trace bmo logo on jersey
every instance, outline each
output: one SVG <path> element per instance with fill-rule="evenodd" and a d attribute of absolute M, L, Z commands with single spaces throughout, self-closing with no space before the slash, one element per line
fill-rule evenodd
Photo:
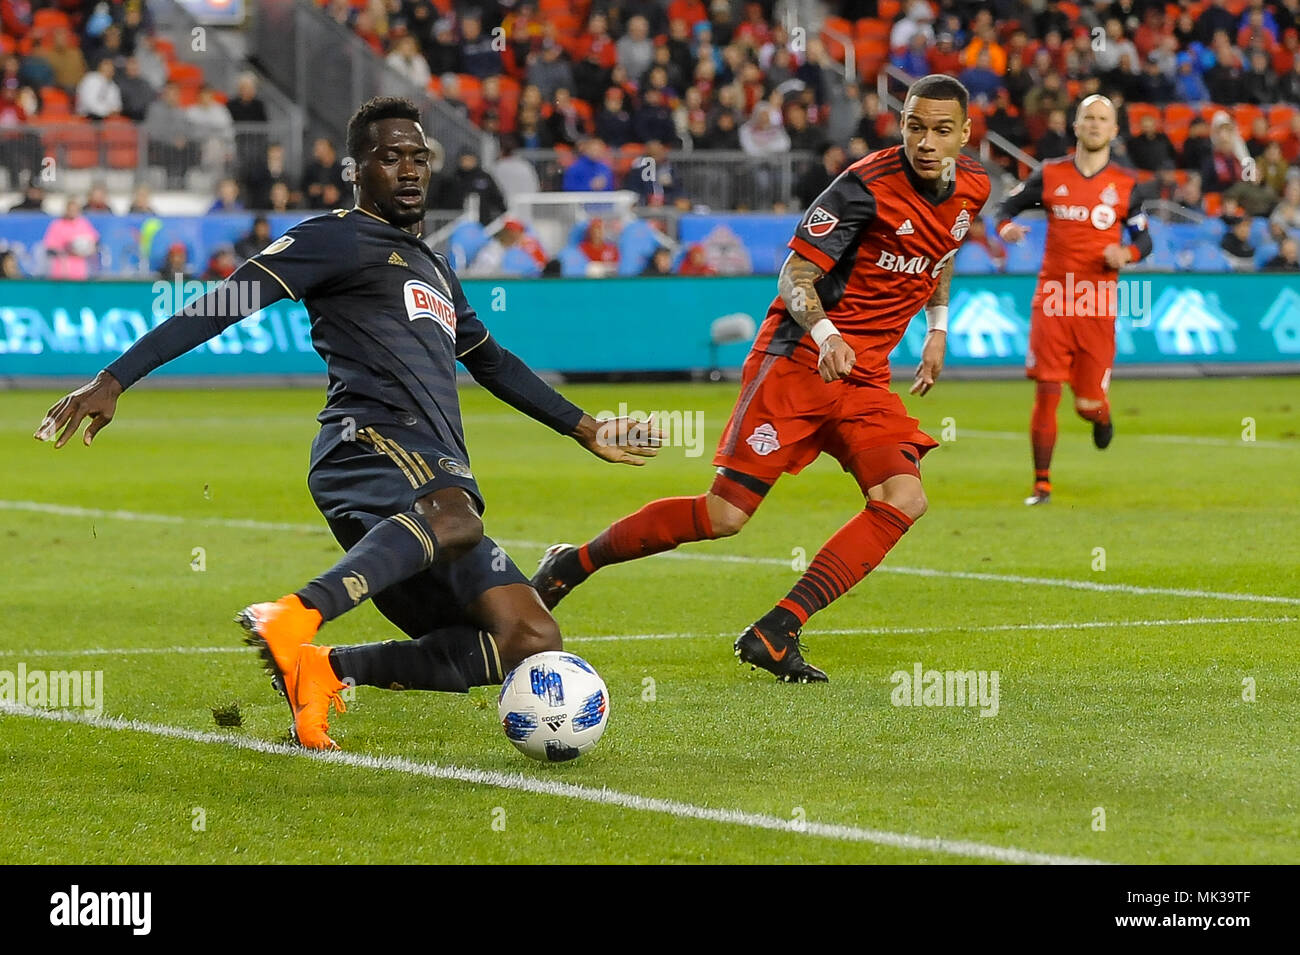
<path fill-rule="evenodd" d="M 952 249 L 931 266 L 931 259 L 927 256 L 909 256 L 881 250 L 879 258 L 875 264 L 879 267 L 892 272 L 919 275 L 928 273 L 931 278 L 936 278 L 948 262 L 956 253 L 958 249 Z"/>
<path fill-rule="evenodd" d="M 456 313 L 453 304 L 429 285 L 417 280 L 409 280 L 404 285 L 404 299 L 409 321 L 413 322 L 419 319 L 432 319 L 454 340 L 456 336 Z"/>
<path fill-rule="evenodd" d="M 1058 219 L 1081 222 L 1090 221 L 1094 228 L 1103 231 L 1111 228 L 1117 220 L 1116 212 L 1112 206 L 1104 204 L 1095 205 L 1090 210 L 1088 206 L 1055 204 L 1051 207 L 1052 215 Z"/>

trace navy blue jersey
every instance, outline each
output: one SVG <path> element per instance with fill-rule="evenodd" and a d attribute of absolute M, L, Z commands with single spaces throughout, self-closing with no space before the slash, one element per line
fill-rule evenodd
<path fill-rule="evenodd" d="M 328 366 L 328 398 L 318 418 L 325 432 L 316 444 L 321 455 L 340 440 L 346 427 L 395 422 L 428 430 L 467 458 L 456 384 L 456 361 L 487 341 L 489 333 L 470 305 L 446 257 L 429 249 L 421 239 L 359 208 L 337 211 L 301 222 L 249 260 L 270 274 L 291 298 L 303 301 L 310 316 L 313 344 Z"/>

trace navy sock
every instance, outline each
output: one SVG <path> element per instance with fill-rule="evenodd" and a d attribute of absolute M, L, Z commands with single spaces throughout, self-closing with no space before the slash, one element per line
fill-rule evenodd
<path fill-rule="evenodd" d="M 348 647 L 336 647 L 330 651 L 330 662 L 339 679 L 358 685 L 376 686 L 387 689 L 412 689 L 451 692 L 466 692 L 470 686 L 499 684 L 503 677 L 498 650 L 491 634 L 469 626 L 454 626 L 433 631 L 415 640 L 405 641 L 394 640 Z"/>
<path fill-rule="evenodd" d="M 412 510 L 391 517 L 374 526 L 345 555 L 337 564 L 302 588 L 297 594 L 303 603 L 318 610 L 326 622 L 333 619 L 383 590 L 416 574 L 434 562 L 438 548 L 436 538 L 420 515 Z"/>

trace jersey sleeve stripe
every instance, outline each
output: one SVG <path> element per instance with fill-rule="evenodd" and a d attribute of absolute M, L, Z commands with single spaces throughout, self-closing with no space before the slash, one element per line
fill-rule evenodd
<path fill-rule="evenodd" d="M 474 345 L 457 355 L 457 359 L 463 358 L 463 357 L 471 352 L 487 341 L 490 336 L 490 332 L 486 332 L 482 339 Z"/>
<path fill-rule="evenodd" d="M 835 261 L 821 250 L 796 235 L 788 242 L 788 247 L 815 264 L 825 272 L 829 272 L 835 267 Z"/>
<path fill-rule="evenodd" d="M 293 301 L 299 301 L 299 296 L 293 292 L 285 282 L 274 272 L 259 261 L 255 256 L 247 261 L 261 268 L 273 277 L 284 289 Z"/>

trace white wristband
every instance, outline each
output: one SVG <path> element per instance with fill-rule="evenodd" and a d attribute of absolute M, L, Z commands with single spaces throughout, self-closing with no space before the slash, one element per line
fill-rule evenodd
<path fill-rule="evenodd" d="M 935 305 L 925 307 L 925 312 L 928 330 L 933 331 L 937 330 L 947 333 L 948 323 L 948 305 Z"/>
<path fill-rule="evenodd" d="M 823 319 L 815 323 L 810 330 L 810 335 L 819 348 L 832 335 L 836 335 L 840 334 L 835 325 L 828 319 Z"/>

